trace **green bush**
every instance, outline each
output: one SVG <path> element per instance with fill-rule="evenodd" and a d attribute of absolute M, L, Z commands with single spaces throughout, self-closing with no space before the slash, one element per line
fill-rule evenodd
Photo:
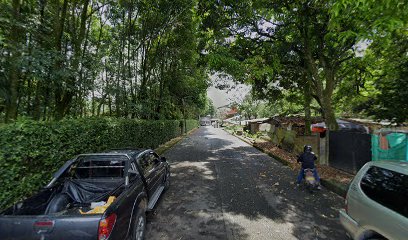
<path fill-rule="evenodd" d="M 227 125 L 226 127 L 225 125 L 225 130 L 226 130 L 234 134 L 237 134 L 238 131 L 243 131 L 243 130 L 242 126 L 236 125 Z"/>
<path fill-rule="evenodd" d="M 78 154 L 83 153 L 98 152 L 116 148 L 132 147 L 137 148 L 155 148 L 173 138 L 179 136 L 181 132 L 179 120 L 160 120 L 155 121 L 100 118 L 88 118 L 84 119 L 72 119 L 55 122 L 39 122 L 27 120 L 8 125 L 0 126 L 0 176 L 2 184 L 0 186 L 0 210 L 25 196 L 29 195 L 43 186 L 51 179 L 52 175 L 64 162 Z M 187 128 L 194 128 L 194 121 L 187 120 Z"/>
<path fill-rule="evenodd" d="M 187 132 L 193 129 L 198 127 L 199 123 L 197 120 L 186 120 L 186 126 Z"/>

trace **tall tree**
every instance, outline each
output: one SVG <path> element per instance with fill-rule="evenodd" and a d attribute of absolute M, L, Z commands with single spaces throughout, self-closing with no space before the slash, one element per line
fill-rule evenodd
<path fill-rule="evenodd" d="M 332 129 L 338 129 L 332 101 L 334 91 L 343 78 L 338 72 L 342 65 L 354 56 L 352 49 L 355 43 L 355 36 L 339 37 L 337 31 L 333 31 L 329 28 L 331 3 L 326 1 L 274 1 L 254 0 L 252 1 L 239 1 L 219 3 L 207 18 L 224 15 L 223 19 L 219 21 L 208 21 L 217 28 L 223 29 L 222 34 L 217 40 L 229 49 L 240 49 L 239 54 L 234 51 L 229 51 L 227 57 L 232 57 L 238 61 L 245 64 L 251 61 L 261 63 L 263 74 L 254 77 L 252 68 L 248 68 L 244 74 L 238 72 L 244 81 L 253 78 L 250 82 L 261 95 L 265 95 L 267 89 L 271 89 L 274 95 L 278 95 L 281 89 L 293 89 L 294 86 L 304 90 L 303 92 L 308 93 L 307 89 L 311 89 L 310 94 L 315 98 L 322 108 L 326 124 Z M 310 98 L 306 93 L 305 102 Z"/>
<path fill-rule="evenodd" d="M 339 96 L 340 97 L 354 103 L 353 111 L 371 116 L 379 120 L 387 120 L 398 123 L 405 123 L 408 119 L 408 88 L 403 87 L 408 80 L 407 71 L 408 73 L 408 33 L 407 29 L 408 23 L 408 5 L 403 0 L 393 0 L 389 1 L 385 4 L 371 1 L 357 1 L 342 0 L 335 3 L 331 10 L 332 20 L 330 24 L 332 28 L 340 31 L 343 29 L 342 22 L 347 21 L 354 25 L 354 28 L 347 31 L 342 31 L 342 36 L 346 37 L 352 35 L 356 37 L 359 41 L 359 45 L 367 49 L 361 51 L 358 64 L 349 65 L 348 77 L 356 76 L 351 81 L 353 85 L 344 86 L 344 93 Z"/>
<path fill-rule="evenodd" d="M 19 85 L 19 81 L 21 73 L 21 55 L 20 48 L 23 37 L 22 20 L 22 2 L 18 0 L 14 0 L 1 3 L 4 13 L 8 16 L 10 20 L 3 31 L 6 33 L 6 50 L 5 52 L 8 64 L 9 65 L 7 70 L 8 74 L 6 74 L 6 88 L 7 96 L 5 99 L 5 122 L 9 122 L 11 120 L 16 119 L 17 115 L 18 95 Z"/>

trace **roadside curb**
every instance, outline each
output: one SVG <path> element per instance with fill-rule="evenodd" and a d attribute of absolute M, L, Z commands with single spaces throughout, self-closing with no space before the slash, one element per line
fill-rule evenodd
<path fill-rule="evenodd" d="M 347 191 L 347 187 L 332 181 L 331 180 L 321 179 L 321 185 L 325 187 L 327 189 L 333 192 L 342 197 L 346 196 Z M 247 139 L 231 133 L 225 130 L 223 131 L 225 131 L 233 136 L 234 136 L 242 141 L 243 141 L 260 151 L 264 153 L 273 158 L 281 163 L 286 166 L 289 166 L 289 163 L 285 160 L 280 157 L 275 155 L 270 152 L 266 151 Z"/>
<path fill-rule="evenodd" d="M 157 153 L 160 155 L 164 154 L 166 152 L 182 140 L 184 139 L 193 133 L 197 130 L 198 130 L 198 127 L 191 130 L 185 134 L 179 136 L 170 140 L 156 148 L 155 151 Z"/>

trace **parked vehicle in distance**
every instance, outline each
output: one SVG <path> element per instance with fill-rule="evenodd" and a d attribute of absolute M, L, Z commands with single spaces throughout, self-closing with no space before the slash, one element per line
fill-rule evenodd
<path fill-rule="evenodd" d="M 201 117 L 199 121 L 200 122 L 200 126 L 209 126 L 211 125 L 211 121 L 210 117 Z"/>
<path fill-rule="evenodd" d="M 355 176 L 349 187 L 345 201 L 345 209 L 340 210 L 340 221 L 352 239 L 357 240 L 379 239 L 402 240 L 408 239 L 408 162 L 392 161 L 375 161 L 365 164 Z"/>
<path fill-rule="evenodd" d="M 126 239 L 139 240 L 144 238 L 146 223 L 146 212 L 153 208 L 163 191 L 169 187 L 170 181 L 170 170 L 169 165 L 164 157 L 160 157 L 152 150 L 117 150 L 104 153 L 84 154 L 78 156 L 72 160 L 66 162 L 55 174 L 50 183 L 34 196 L 20 202 L 0 213 L 0 239 L 5 240 L 25 240 L 34 239 L 59 240 L 63 239 L 100 240 L 122 240 Z"/>

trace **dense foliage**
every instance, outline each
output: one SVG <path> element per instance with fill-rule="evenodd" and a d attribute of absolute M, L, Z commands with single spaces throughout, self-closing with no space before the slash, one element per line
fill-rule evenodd
<path fill-rule="evenodd" d="M 53 173 L 66 161 L 78 154 L 103 151 L 111 149 L 128 147 L 137 148 L 153 148 L 181 134 L 181 122 L 177 120 L 158 120 L 154 121 L 142 120 L 97 118 L 85 118 L 77 120 L 69 119 L 56 122 L 39 122 L 27 120 L 0 127 L 0 174 L 1 178 L 0 193 L 0 209 L 33 192 L 50 180 Z M 187 120 L 187 131 L 198 126 L 198 120 Z"/>
<path fill-rule="evenodd" d="M 186 132 L 190 132 L 189 131 L 198 127 L 198 121 L 196 120 L 190 120 L 192 119 L 188 120 L 185 121 L 186 125 Z"/>
<path fill-rule="evenodd" d="M 360 1 L 346 0 L 335 1 L 287 0 L 272 1 L 268 0 L 231 1 L 205 2 L 202 9 L 204 13 L 202 29 L 210 35 L 208 42 L 210 66 L 214 69 L 230 75 L 237 81 L 244 82 L 252 85 L 254 98 L 268 101 L 271 106 L 283 103 L 289 107 L 283 107 L 281 113 L 285 113 L 287 108 L 296 113 L 300 111 L 310 118 L 313 107 L 319 106 L 317 113 L 321 114 L 331 129 L 337 129 L 336 115 L 345 115 L 389 120 L 393 122 L 402 123 L 408 119 L 407 83 L 408 24 L 407 4 L 400 0 L 381 2 L 361 0 Z"/>
<path fill-rule="evenodd" d="M 1 0 L 0 5 L 0 118 L 10 121 L 20 116 L 27 116 L 36 120 L 61 119 L 67 116 L 79 117 L 88 116 L 112 116 L 145 119 L 175 119 L 183 117 L 184 108 L 188 109 L 186 116 L 198 116 L 206 103 L 207 74 L 204 66 L 199 60 L 198 34 L 196 30 L 199 23 L 195 13 L 196 1 L 182 0 L 123 0 L 119 1 L 107 0 L 75 0 L 39 1 Z"/>
<path fill-rule="evenodd" d="M 313 107 L 318 107 L 318 113 L 323 115 L 330 126 L 336 128 L 335 117 L 339 115 L 366 116 L 401 123 L 407 120 L 407 87 L 401 87 L 407 80 L 408 23 L 407 4 L 401 0 L 391 0 L 380 3 L 366 0 L 342 0 L 336 1 L 314 0 L 247 0 L 225 1 L 169 0 L 79 0 L 37 1 L 1 0 L 0 5 L 0 117 L 7 122 L 24 115 L 36 120 L 60 119 L 67 117 L 100 116 L 104 115 L 140 119 L 175 119 L 207 115 L 210 106 L 206 96 L 209 69 L 230 75 L 235 80 L 252 85 L 253 95 L 257 100 L 265 100 L 272 106 L 284 105 L 281 113 L 303 111 L 306 116 L 310 115 Z"/>
<path fill-rule="evenodd" d="M 401 0 L 389 0 L 379 4 L 374 1 L 362 1 L 340 0 L 335 3 L 331 10 L 332 19 L 331 27 L 341 32 L 341 36 L 354 35 L 359 41 L 360 45 L 367 45 L 367 49 L 361 53 L 357 46 L 356 51 L 360 53 L 352 62 L 343 68 L 347 79 L 341 86 L 342 90 L 337 96 L 346 100 L 351 111 L 374 117 L 379 120 L 387 119 L 397 123 L 402 123 L 408 120 L 408 39 L 408 4 Z M 354 31 L 344 29 L 340 23 L 348 20 L 354 27 Z"/>

